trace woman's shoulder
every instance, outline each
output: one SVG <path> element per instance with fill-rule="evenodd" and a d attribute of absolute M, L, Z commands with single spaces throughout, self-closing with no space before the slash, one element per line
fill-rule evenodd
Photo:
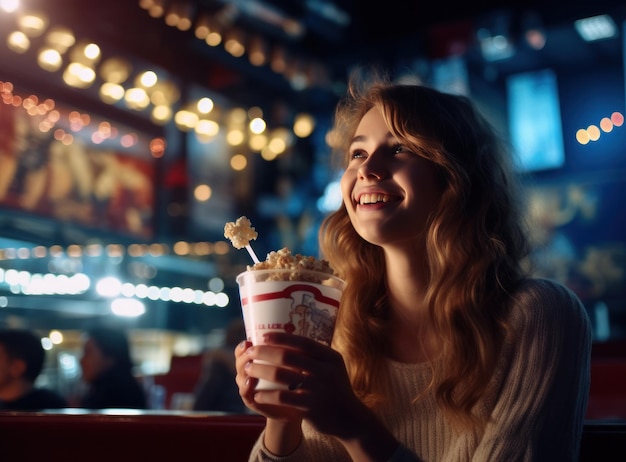
<path fill-rule="evenodd" d="M 511 316 L 515 319 L 531 319 L 538 322 L 559 323 L 589 323 L 588 315 L 584 306 L 580 299 L 570 288 L 555 280 L 539 278 L 528 278 L 521 281 L 512 294 Z"/>

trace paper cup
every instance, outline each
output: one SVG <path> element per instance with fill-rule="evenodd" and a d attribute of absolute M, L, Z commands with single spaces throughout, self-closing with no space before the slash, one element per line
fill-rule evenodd
<path fill-rule="evenodd" d="M 325 273 L 308 270 L 277 269 L 279 270 L 251 270 L 239 274 L 236 279 L 238 284 L 247 339 L 254 345 L 263 344 L 263 335 L 268 332 L 286 332 L 308 337 L 327 345 L 331 343 L 341 296 L 345 283 L 341 279 Z M 281 388 L 277 384 L 260 379 L 256 389 L 261 390 Z"/>

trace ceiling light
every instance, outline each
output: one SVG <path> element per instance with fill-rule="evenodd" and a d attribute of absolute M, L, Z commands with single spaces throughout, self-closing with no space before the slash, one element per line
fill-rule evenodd
<path fill-rule="evenodd" d="M 9 48 L 13 51 L 17 53 L 25 53 L 30 47 L 30 40 L 27 35 L 20 31 L 15 31 L 10 34 L 7 39 L 7 44 Z"/>
<path fill-rule="evenodd" d="M 62 58 L 60 54 L 57 50 L 50 48 L 41 49 L 38 55 L 38 63 L 41 68 L 48 71 L 52 72 L 56 71 L 61 67 L 62 63 Z"/>
<path fill-rule="evenodd" d="M 34 12 L 32 13 L 27 13 L 20 16 L 17 21 L 20 30 L 30 37 L 39 37 L 48 26 L 48 19 L 44 13 L 38 12 Z"/>
<path fill-rule="evenodd" d="M 74 35 L 72 31 L 66 28 L 60 27 L 54 27 L 47 33 L 46 40 L 48 44 L 56 49 L 61 53 L 65 53 L 67 50 L 69 48 L 75 44 L 75 39 Z"/>
<path fill-rule="evenodd" d="M 609 15 L 604 14 L 596 16 L 577 20 L 574 24 L 577 31 L 585 41 L 592 41 L 611 38 L 617 35 L 617 28 L 615 23 Z"/>

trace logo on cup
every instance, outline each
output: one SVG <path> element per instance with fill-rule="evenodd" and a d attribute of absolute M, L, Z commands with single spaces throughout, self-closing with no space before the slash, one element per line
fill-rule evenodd
<path fill-rule="evenodd" d="M 308 337 L 328 345 L 331 344 L 336 314 L 339 304 L 338 299 L 327 296 L 316 287 L 305 284 L 293 284 L 280 291 L 255 295 L 241 299 L 245 308 L 251 302 L 251 317 L 255 320 L 254 324 L 256 332 L 267 330 L 282 330 L 286 332 Z M 262 308 L 265 302 L 270 302 L 274 308 L 272 312 L 276 313 L 276 303 L 282 303 L 286 306 L 284 312 L 287 316 L 282 323 L 274 319 L 271 323 L 264 315 L 270 314 Z"/>

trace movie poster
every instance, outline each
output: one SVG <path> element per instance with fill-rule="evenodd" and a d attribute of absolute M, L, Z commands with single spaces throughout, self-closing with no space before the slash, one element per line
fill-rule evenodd
<path fill-rule="evenodd" d="M 95 120 L 89 116 L 56 105 L 52 110 L 29 111 L 26 105 L 15 105 L 4 99 L 0 104 L 0 208 L 13 209 L 105 231 L 128 234 L 149 239 L 153 234 L 154 184 L 154 160 L 150 155 L 148 138 L 130 130 L 112 126 L 109 122 Z"/>

